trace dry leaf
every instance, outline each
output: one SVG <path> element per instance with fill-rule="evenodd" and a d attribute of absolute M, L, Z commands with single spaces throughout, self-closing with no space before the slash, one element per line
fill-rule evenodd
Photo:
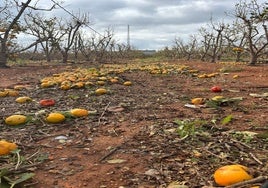
<path fill-rule="evenodd" d="M 253 93 L 248 94 L 253 97 L 259 98 L 263 98 L 268 97 L 268 93 L 259 94 Z"/>
<path fill-rule="evenodd" d="M 180 182 L 176 181 L 172 182 L 168 185 L 168 187 L 166 188 L 190 188 L 188 186 L 184 185 Z"/>
<path fill-rule="evenodd" d="M 113 160 L 108 160 L 107 163 L 112 164 L 120 164 L 126 162 L 126 160 L 122 159 L 111 159 Z"/>
<path fill-rule="evenodd" d="M 107 110 L 107 111 L 112 112 L 120 112 L 124 110 L 124 108 L 120 106 L 111 106 L 113 107 L 109 107 Z"/>

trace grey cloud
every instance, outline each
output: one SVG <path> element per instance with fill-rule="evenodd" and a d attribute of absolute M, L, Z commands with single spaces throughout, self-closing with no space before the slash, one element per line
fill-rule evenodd
<path fill-rule="evenodd" d="M 64 7 L 73 12 L 89 12 L 94 24 L 92 27 L 101 32 L 111 26 L 113 27 L 118 40 L 123 42 L 126 41 L 126 30 L 128 23 L 131 28 L 131 41 L 137 48 L 148 48 L 164 46 L 172 42 L 176 35 L 185 36 L 196 33 L 199 28 L 209 22 L 210 17 L 212 16 L 214 21 L 221 21 L 224 19 L 230 19 L 225 16 L 225 12 L 229 12 L 233 9 L 236 2 L 232 0 L 226 0 L 222 1 L 218 0 L 65 0 Z"/>
<path fill-rule="evenodd" d="M 199 23 L 208 21 L 211 15 L 215 16 L 216 18 L 224 16 L 224 13 L 222 5 L 207 4 L 203 1 L 203 7 L 198 7 L 198 3 L 193 3 L 183 4 L 183 3 L 171 6 L 171 5 L 151 3 L 144 7 L 122 7 L 114 10 L 110 12 L 108 17 L 101 17 L 106 21 L 112 23 L 120 23 L 127 24 L 125 23 L 134 24 L 144 25 L 163 24 L 178 24 Z"/>

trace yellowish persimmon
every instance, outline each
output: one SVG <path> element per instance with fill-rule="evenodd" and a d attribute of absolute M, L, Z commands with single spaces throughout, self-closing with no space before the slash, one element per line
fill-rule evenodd
<path fill-rule="evenodd" d="M 132 84 L 132 82 L 130 81 L 126 81 L 122 84 L 126 86 L 131 86 Z"/>
<path fill-rule="evenodd" d="M 26 123 L 27 119 L 27 117 L 23 115 L 12 115 L 10 116 L 5 119 L 5 123 L 8 125 L 14 126 L 19 125 Z"/>
<path fill-rule="evenodd" d="M 46 121 L 49 123 L 60 123 L 64 121 L 65 120 L 65 116 L 63 114 L 54 112 L 55 113 L 51 113 L 46 117 Z"/>
<path fill-rule="evenodd" d="M 107 92 L 108 91 L 104 88 L 99 88 L 95 90 L 95 94 L 100 95 L 106 94 Z"/>
<path fill-rule="evenodd" d="M 197 105 L 201 105 L 205 103 L 205 99 L 203 98 L 193 98 L 191 101 L 192 104 Z"/>
<path fill-rule="evenodd" d="M 76 108 L 77 109 L 73 109 L 69 112 L 74 116 L 76 117 L 80 117 L 87 116 L 89 114 L 88 110 L 84 109 Z"/>

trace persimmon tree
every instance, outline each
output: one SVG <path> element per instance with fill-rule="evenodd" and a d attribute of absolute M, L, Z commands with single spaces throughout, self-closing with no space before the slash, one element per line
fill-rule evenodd
<path fill-rule="evenodd" d="M 56 47 L 60 52 L 62 56 L 62 63 L 67 63 L 68 58 L 69 54 L 68 54 L 72 48 L 75 42 L 75 40 L 79 32 L 79 30 L 83 25 L 87 25 L 89 22 L 88 16 L 85 14 L 80 17 L 72 17 L 71 19 L 63 21 L 62 19 L 60 22 L 59 21 L 56 27 L 57 29 L 57 36 L 55 35 L 50 36 L 50 41 L 53 47 Z"/>
<path fill-rule="evenodd" d="M 268 17 L 268 3 L 260 4 L 258 4 L 257 0 L 251 0 L 248 4 L 248 2 L 244 0 L 244 1 L 241 0 L 236 6 L 233 14 L 241 23 L 244 29 L 247 42 L 246 43 L 245 50 L 249 53 L 250 57 L 249 64 L 254 66 L 257 62 L 259 57 L 267 53 L 268 43 L 268 31 L 267 27 Z"/>
<path fill-rule="evenodd" d="M 25 22 L 27 26 L 27 30 L 24 32 L 35 37 L 41 40 L 38 45 L 42 47 L 41 48 L 46 57 L 47 62 L 51 62 L 51 56 L 55 49 L 55 45 L 51 42 L 51 38 L 53 38 L 54 42 L 60 33 L 56 26 L 57 26 L 58 18 L 56 17 L 49 18 L 45 18 L 44 15 L 39 14 L 35 14 L 29 13 L 25 18 Z M 46 39 L 48 40 L 42 40 L 43 39 L 47 38 Z"/>
<path fill-rule="evenodd" d="M 209 32 L 207 28 L 203 27 L 202 26 L 199 30 L 200 42 L 199 41 L 200 45 L 199 49 L 200 57 L 201 61 L 206 61 L 208 55 L 211 48 L 211 44 L 213 39 L 213 35 Z"/>
<path fill-rule="evenodd" d="M 226 27 L 224 23 L 220 23 L 214 24 L 216 23 L 211 23 L 213 30 L 215 33 L 212 44 L 212 50 L 210 55 L 211 59 L 211 62 L 214 63 L 221 58 L 223 46 L 224 41 L 223 36 L 223 31 L 224 31 Z"/>
<path fill-rule="evenodd" d="M 17 0 L 5 0 L 0 2 L 0 67 L 8 67 L 7 64 L 8 59 L 10 54 L 10 48 L 14 46 L 15 42 L 14 41 L 16 38 L 17 34 L 18 34 L 23 31 L 23 25 L 20 21 L 21 18 L 27 9 L 35 10 L 50 11 L 55 8 L 55 4 L 52 5 L 51 8 L 47 9 L 41 9 L 37 7 L 37 2 L 33 2 L 32 0 L 28 0 L 21 2 Z M 41 42 L 41 41 L 40 37 L 24 48 L 20 49 L 20 51 L 26 50 L 32 47 Z"/>
<path fill-rule="evenodd" d="M 105 32 L 104 35 L 100 36 L 98 37 L 100 38 L 94 37 L 98 40 L 97 41 L 92 43 L 93 44 L 93 48 L 96 53 L 96 60 L 99 62 L 103 62 L 105 59 L 106 54 L 107 56 L 107 51 L 112 42 L 112 37 L 113 39 L 114 34 L 112 29 L 108 28 Z"/>
<path fill-rule="evenodd" d="M 174 48 L 172 48 L 177 50 L 178 55 L 187 60 L 191 60 L 196 53 L 197 49 L 197 39 L 195 35 L 191 35 L 189 40 L 186 44 L 180 37 L 176 37 L 174 42 L 175 44 Z"/>
<path fill-rule="evenodd" d="M 114 34 L 112 29 L 111 28 L 107 28 L 109 29 L 105 30 L 104 34 L 99 34 L 93 33 L 90 37 L 80 33 L 78 39 L 78 43 L 79 49 L 80 51 L 87 60 L 102 62 L 104 61 L 108 53 L 109 49 L 113 48 L 112 46 L 116 45 L 115 44 L 113 38 Z"/>
<path fill-rule="evenodd" d="M 201 38 L 200 46 L 201 46 L 200 50 L 201 56 L 201 60 L 203 61 L 208 60 L 213 63 L 214 63 L 221 58 L 223 46 L 224 42 L 223 33 L 226 27 L 224 23 L 222 22 L 216 23 L 212 22 L 212 18 L 211 21 L 211 23 L 207 26 L 209 27 L 201 27 L 199 30 L 199 34 Z"/>
<path fill-rule="evenodd" d="M 237 62 L 241 61 L 241 57 L 244 52 L 244 50 L 246 46 L 247 39 L 246 37 L 246 33 L 245 29 L 237 19 L 231 24 L 227 26 L 225 30 L 223 36 L 224 34 L 224 37 L 227 41 L 227 48 L 232 52 L 230 53 L 235 55 L 235 61 Z"/>

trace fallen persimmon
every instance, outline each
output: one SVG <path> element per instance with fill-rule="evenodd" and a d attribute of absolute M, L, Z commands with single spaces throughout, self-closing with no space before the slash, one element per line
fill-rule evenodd
<path fill-rule="evenodd" d="M 53 99 L 43 99 L 39 101 L 39 104 L 44 107 L 52 106 L 55 105 L 55 100 Z"/>
<path fill-rule="evenodd" d="M 223 166 L 217 169 L 214 173 L 214 179 L 217 184 L 221 186 L 226 186 L 230 185 L 247 180 L 254 178 L 248 173 L 248 169 L 247 167 L 242 165 L 237 164 L 235 165 L 229 165 Z"/>

